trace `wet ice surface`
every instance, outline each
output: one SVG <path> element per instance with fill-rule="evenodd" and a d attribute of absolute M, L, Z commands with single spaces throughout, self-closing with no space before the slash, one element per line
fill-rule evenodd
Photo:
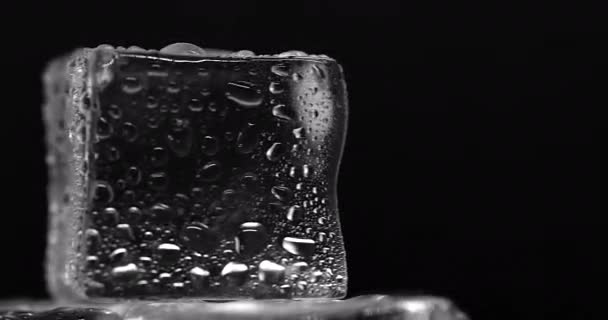
<path fill-rule="evenodd" d="M 307 301 L 274 300 L 258 301 L 242 301 L 219 303 L 208 303 L 204 302 L 192 303 L 142 303 L 103 305 L 75 305 L 59 307 L 50 303 L 38 303 L 16 302 L 0 304 L 0 320 L 24 320 L 28 319 L 47 320 L 193 320 L 204 319 L 208 320 L 223 319 L 229 320 L 251 319 L 265 319 L 280 320 L 284 319 L 315 320 L 423 320 L 467 320 L 466 316 L 447 300 L 431 297 L 408 297 L 369 295 L 345 300 Z"/>
<path fill-rule="evenodd" d="M 45 76 L 47 99 L 45 110 L 51 184 L 49 190 L 51 221 L 48 256 L 48 278 L 52 293 L 59 298 L 194 298 L 219 299 L 252 298 L 340 298 L 346 294 L 346 265 L 337 209 L 336 178 L 344 138 L 347 112 L 345 89 L 340 68 L 333 60 L 292 52 L 270 57 L 253 57 L 251 52 L 237 52 L 225 57 L 204 59 L 205 50 L 185 44 L 176 44 L 155 53 L 136 48 L 118 51 L 108 48 L 80 51 L 68 58 L 51 64 Z"/>

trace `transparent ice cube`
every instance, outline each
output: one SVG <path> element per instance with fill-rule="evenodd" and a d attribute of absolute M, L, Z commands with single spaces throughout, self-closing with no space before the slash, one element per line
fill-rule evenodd
<path fill-rule="evenodd" d="M 338 214 L 336 194 L 337 173 L 345 136 L 347 116 L 346 91 L 341 68 L 335 61 L 324 56 L 291 55 L 283 56 L 256 56 L 252 53 L 216 56 L 187 47 L 187 55 L 175 54 L 182 44 L 160 52 L 140 49 L 117 49 L 107 46 L 80 50 L 52 62 L 45 73 L 46 101 L 44 108 L 48 147 L 50 222 L 47 269 L 48 284 L 55 297 L 67 299 L 165 298 L 198 299 L 291 298 L 340 298 L 346 295 L 346 261 Z"/>
<path fill-rule="evenodd" d="M 258 319 L 273 320 L 414 320 L 467 320 L 468 318 L 449 301 L 438 297 L 408 297 L 377 295 L 367 295 L 345 300 L 305 301 L 274 300 L 256 301 L 240 301 L 221 303 L 211 303 L 199 302 L 195 303 L 173 302 L 128 303 L 97 305 L 76 304 L 72 305 L 59 305 L 51 303 L 39 303 L 15 302 L 0 304 L 0 319 L 21 320 L 35 319 L 40 320 L 149 320 L 228 320 L 254 320 Z"/>

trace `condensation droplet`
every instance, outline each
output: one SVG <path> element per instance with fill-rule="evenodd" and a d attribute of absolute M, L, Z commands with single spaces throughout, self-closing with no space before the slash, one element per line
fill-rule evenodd
<path fill-rule="evenodd" d="M 155 166 L 161 166 L 165 165 L 168 161 L 169 157 L 168 153 L 166 149 L 162 147 L 155 147 L 152 151 L 149 158 L 152 165 Z"/>
<path fill-rule="evenodd" d="M 292 205 L 288 210 L 287 215 L 287 219 L 290 221 L 298 222 L 302 220 L 304 216 L 304 211 L 301 207 L 297 205 Z"/>
<path fill-rule="evenodd" d="M 202 288 L 207 287 L 209 284 L 210 272 L 202 268 L 198 267 L 193 267 L 189 272 L 191 281 L 194 287 L 199 289 Z"/>
<path fill-rule="evenodd" d="M 293 134 L 296 139 L 301 139 L 305 138 L 305 132 L 303 127 L 300 127 L 292 130 Z"/>
<path fill-rule="evenodd" d="M 128 122 L 123 123 L 122 131 L 122 135 L 127 142 L 132 142 L 136 140 L 138 135 L 138 131 L 136 126 L 132 123 Z"/>
<path fill-rule="evenodd" d="M 235 249 L 237 253 L 244 254 L 248 255 L 257 253 L 264 249 L 267 243 L 269 237 L 263 225 L 259 223 L 255 222 L 247 222 L 242 224 L 241 224 L 239 233 L 235 239 Z"/>
<path fill-rule="evenodd" d="M 133 166 L 132 166 L 127 169 L 127 171 L 125 179 L 126 183 L 130 185 L 136 185 L 140 183 L 142 177 L 141 172 L 137 167 Z"/>
<path fill-rule="evenodd" d="M 127 240 L 134 240 L 134 235 L 132 230 L 129 224 L 119 224 L 115 227 L 117 228 L 117 232 L 119 236 L 120 237 Z"/>
<path fill-rule="evenodd" d="M 100 117 L 97 122 L 97 135 L 100 139 L 104 139 L 109 137 L 112 135 L 113 129 L 111 125 L 105 118 L 101 117 Z"/>
<path fill-rule="evenodd" d="M 285 273 L 285 268 L 281 265 L 268 260 L 263 260 L 259 265 L 258 270 L 259 268 L 258 276 L 259 280 L 263 282 L 271 284 L 274 283 L 278 283 L 283 281 Z"/>
<path fill-rule="evenodd" d="M 193 223 L 186 226 L 181 232 L 180 236 L 181 240 L 185 245 L 193 250 L 200 252 L 204 252 L 209 251 L 213 249 L 219 245 L 219 237 L 217 233 L 213 231 L 206 225 L 202 223 Z"/>
<path fill-rule="evenodd" d="M 169 179 L 168 175 L 164 172 L 154 172 L 156 173 L 151 173 L 148 178 L 148 185 L 153 189 L 159 191 L 163 190 L 167 188 L 169 184 Z"/>
<path fill-rule="evenodd" d="M 269 86 L 269 89 L 270 93 L 275 94 L 279 94 L 283 92 L 284 92 L 285 89 L 282 83 L 278 82 L 271 82 Z"/>
<path fill-rule="evenodd" d="M 249 268 L 246 264 L 234 262 L 228 262 L 224 267 L 221 272 L 221 276 L 228 280 L 228 284 L 235 285 L 239 286 L 243 284 L 247 280 Z"/>
<path fill-rule="evenodd" d="M 183 130 L 178 132 L 172 132 L 167 135 L 167 141 L 170 148 L 178 157 L 182 158 L 188 155 L 190 152 L 193 140 L 192 131 L 189 127 Z"/>
<path fill-rule="evenodd" d="M 122 281 L 126 281 L 131 280 L 137 277 L 139 271 L 137 267 L 134 263 L 130 263 L 126 265 L 114 267 L 111 272 L 112 275 L 115 280 Z"/>
<path fill-rule="evenodd" d="M 274 106 L 272 110 L 272 114 L 279 119 L 288 121 L 292 121 L 293 120 L 293 116 L 291 113 L 290 109 L 283 104 L 279 104 L 275 106 Z"/>
<path fill-rule="evenodd" d="M 113 189 L 107 182 L 103 181 L 98 181 L 96 184 L 95 188 L 94 197 L 95 202 L 100 203 L 107 203 L 113 201 L 114 198 L 114 194 Z"/>
<path fill-rule="evenodd" d="M 279 200 L 284 202 L 290 200 L 292 196 L 292 191 L 288 188 L 284 186 L 275 186 L 271 188 L 271 192 L 274 197 Z"/>
<path fill-rule="evenodd" d="M 282 246 L 286 251 L 295 255 L 304 256 L 311 256 L 314 254 L 315 242 L 314 240 L 301 238 L 289 237 L 285 237 L 282 242 Z"/>
<path fill-rule="evenodd" d="M 122 116 L 122 111 L 118 105 L 113 104 L 108 107 L 108 114 L 114 119 L 120 119 Z"/>
<path fill-rule="evenodd" d="M 235 102 L 242 107 L 249 108 L 260 106 L 263 100 L 263 96 L 259 90 L 254 88 L 253 84 L 243 81 L 239 81 L 237 82 L 232 82 L 228 83 L 228 87 L 225 96 L 230 100 Z"/>
<path fill-rule="evenodd" d="M 276 64 L 271 67 L 271 72 L 278 76 L 285 77 L 289 76 L 289 70 L 287 65 L 283 64 Z"/>
<path fill-rule="evenodd" d="M 279 142 L 276 142 L 272 144 L 272 146 L 267 150 L 266 154 L 266 158 L 271 161 L 275 161 L 279 160 L 281 156 L 285 153 L 286 149 L 284 144 Z"/>
<path fill-rule="evenodd" d="M 237 142 L 237 150 L 239 153 L 246 154 L 251 153 L 255 148 L 259 140 L 259 133 L 256 126 L 250 123 L 238 134 L 236 144 Z"/>
<path fill-rule="evenodd" d="M 157 221 L 163 223 L 167 223 L 171 221 L 175 216 L 175 212 L 174 211 L 171 207 L 166 204 L 162 203 L 157 203 L 152 206 L 150 210 L 153 218 Z"/>
<path fill-rule="evenodd" d="M 216 161 L 211 161 L 204 165 L 202 169 L 200 170 L 199 175 L 200 179 L 203 181 L 207 182 L 211 182 L 216 180 L 220 178 L 222 172 L 222 168 L 220 163 Z"/>
<path fill-rule="evenodd" d="M 124 262 L 124 260 L 127 256 L 127 250 L 124 248 L 118 248 L 116 249 L 110 253 L 108 257 L 113 263 Z"/>
<path fill-rule="evenodd" d="M 181 249 L 180 247 L 174 244 L 170 243 L 161 243 L 157 248 L 157 250 L 160 256 L 160 258 L 159 262 L 164 263 L 174 263 L 178 260 L 180 255 Z"/>
<path fill-rule="evenodd" d="M 127 94 L 135 94 L 141 91 L 143 88 L 140 81 L 137 77 L 132 76 L 128 76 L 123 79 L 122 90 Z"/>
<path fill-rule="evenodd" d="M 201 145 L 201 149 L 203 153 L 209 156 L 212 156 L 216 154 L 219 150 L 219 143 L 218 139 L 212 136 L 205 136 L 202 140 Z"/>
<path fill-rule="evenodd" d="M 206 53 L 204 49 L 200 47 L 190 43 L 178 42 L 179 43 L 174 43 L 164 47 L 159 52 L 163 54 L 181 55 L 200 56 L 204 56 Z"/>

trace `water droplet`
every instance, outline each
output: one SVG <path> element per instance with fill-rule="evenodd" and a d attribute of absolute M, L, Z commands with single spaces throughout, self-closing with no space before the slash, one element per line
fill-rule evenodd
<path fill-rule="evenodd" d="M 107 203 L 113 201 L 114 197 L 114 193 L 112 187 L 107 183 L 103 181 L 98 181 L 95 186 L 94 201 L 97 203 Z"/>
<path fill-rule="evenodd" d="M 249 123 L 239 134 L 237 138 L 237 150 L 239 153 L 246 154 L 251 153 L 255 148 L 259 140 L 259 133 L 256 126 L 253 124 Z"/>
<path fill-rule="evenodd" d="M 282 120 L 290 121 L 293 119 L 293 115 L 290 109 L 283 104 L 279 104 L 275 106 L 274 106 L 272 110 L 272 115 Z"/>
<path fill-rule="evenodd" d="M 306 256 L 311 256 L 314 254 L 315 242 L 314 240 L 301 238 L 289 237 L 285 237 L 282 242 L 282 246 L 286 251 L 295 255 Z"/>
<path fill-rule="evenodd" d="M 178 94 L 181 90 L 180 85 L 174 80 L 170 80 L 168 83 L 167 88 L 167 92 L 170 94 Z M 178 107 L 179 109 L 179 106 Z"/>
<path fill-rule="evenodd" d="M 127 240 L 134 240 L 134 235 L 132 230 L 129 224 L 119 224 L 115 227 L 117 228 L 117 232 L 119 236 L 120 237 Z"/>
<path fill-rule="evenodd" d="M 253 84 L 243 81 L 237 82 L 230 82 L 227 89 L 226 93 L 226 97 L 230 100 L 235 102 L 241 106 L 247 108 L 256 107 L 260 105 L 263 100 L 263 96 L 259 90 L 254 88 Z"/>
<path fill-rule="evenodd" d="M 317 236 L 317 239 L 319 243 L 324 243 L 326 241 L 327 237 L 325 232 L 319 232 Z"/>
<path fill-rule="evenodd" d="M 150 210 L 152 215 L 155 220 L 160 222 L 163 223 L 168 223 L 175 217 L 175 213 L 173 209 L 169 206 L 163 203 L 157 203 L 152 206 Z"/>
<path fill-rule="evenodd" d="M 276 56 L 282 58 L 293 57 L 304 57 L 309 55 L 305 53 L 305 52 L 297 50 L 292 50 L 288 51 L 279 54 Z"/>
<path fill-rule="evenodd" d="M 193 44 L 181 42 L 177 42 L 179 43 L 174 43 L 164 47 L 159 52 L 163 54 L 178 55 L 200 56 L 204 56 L 206 54 L 205 50 Z"/>
<path fill-rule="evenodd" d="M 126 182 L 130 185 L 136 185 L 140 183 L 141 181 L 141 172 L 137 167 L 133 166 L 132 166 L 127 169 L 126 177 L 125 178 Z"/>
<path fill-rule="evenodd" d="M 285 89 L 283 84 L 279 82 L 271 82 L 271 84 L 269 86 L 269 91 L 273 94 L 279 94 L 283 92 L 284 92 Z"/>
<path fill-rule="evenodd" d="M 199 175 L 200 179 L 203 181 L 207 182 L 211 182 L 216 180 L 220 178 L 222 172 L 222 168 L 220 163 L 216 161 L 211 161 L 204 165 L 202 169 L 200 170 Z"/>
<path fill-rule="evenodd" d="M 219 237 L 217 233 L 209 228 L 208 226 L 202 223 L 193 223 L 186 226 L 181 232 L 180 237 L 182 242 L 187 246 L 193 250 L 200 252 L 206 252 L 211 250 L 215 248 L 219 245 Z"/>
<path fill-rule="evenodd" d="M 242 187 L 246 189 L 252 189 L 256 187 L 258 179 L 258 177 L 255 173 L 249 172 L 242 174 L 240 181 Z"/>
<path fill-rule="evenodd" d="M 101 242 L 101 237 L 99 233 L 96 229 L 95 229 L 90 228 L 85 231 L 85 237 L 89 250 L 96 250 L 99 246 Z"/>
<path fill-rule="evenodd" d="M 264 260 L 259 264 L 259 268 L 258 277 L 260 281 L 271 284 L 276 283 L 283 281 L 285 273 L 285 268 L 283 266 L 268 260 Z"/>
<path fill-rule="evenodd" d="M 122 111 L 118 105 L 113 104 L 108 107 L 108 113 L 110 116 L 111 117 L 115 119 L 120 119 L 122 115 Z"/>
<path fill-rule="evenodd" d="M 263 225 L 257 222 L 248 222 L 241 224 L 239 233 L 235 239 L 235 248 L 238 253 L 248 255 L 255 254 L 263 250 L 267 243 L 268 239 L 268 235 Z"/>
<path fill-rule="evenodd" d="M 112 263 L 115 263 L 124 262 L 127 256 L 127 250 L 124 248 L 118 248 L 111 252 L 108 257 Z"/>
<path fill-rule="evenodd" d="M 234 202 L 237 200 L 239 193 L 237 192 L 233 189 L 227 189 L 222 192 L 221 200 L 227 202 Z"/>
<path fill-rule="evenodd" d="M 317 77 L 321 79 L 325 79 L 326 75 L 324 70 L 319 66 L 317 65 L 313 65 L 312 67 L 312 71 Z"/>
<path fill-rule="evenodd" d="M 302 220 L 304 216 L 304 211 L 301 207 L 297 205 L 292 205 L 288 210 L 287 215 L 287 219 L 290 221 L 298 222 Z"/>
<path fill-rule="evenodd" d="M 114 267 L 111 272 L 112 275 L 115 280 L 122 281 L 127 281 L 132 280 L 137 277 L 139 271 L 137 267 L 134 263 L 129 263 L 129 264 L 121 266 Z"/>
<path fill-rule="evenodd" d="M 158 106 L 158 100 L 155 95 L 150 95 L 148 96 L 147 97 L 147 102 L 146 107 L 149 109 L 156 109 Z"/>
<path fill-rule="evenodd" d="M 309 267 L 309 265 L 305 262 L 297 262 L 292 264 L 292 267 L 294 271 L 300 273 L 306 271 Z"/>
<path fill-rule="evenodd" d="M 104 139 L 110 137 L 113 131 L 113 129 L 111 125 L 105 118 L 101 117 L 100 117 L 97 122 L 97 135 L 100 139 Z"/>
<path fill-rule="evenodd" d="M 285 153 L 286 149 L 284 144 L 279 142 L 276 142 L 267 150 L 266 155 L 267 159 L 271 161 L 275 161 L 279 160 L 281 156 Z"/>
<path fill-rule="evenodd" d="M 242 263 L 232 262 L 228 262 L 224 267 L 221 272 L 221 276 L 226 278 L 229 284 L 234 285 L 240 286 L 240 285 L 244 284 L 248 277 L 248 273 L 249 269 L 248 266 Z"/>
<path fill-rule="evenodd" d="M 161 191 L 167 188 L 169 184 L 169 179 L 168 175 L 164 172 L 156 172 L 150 174 L 148 180 L 148 185 L 153 189 L 159 191 Z"/>
<path fill-rule="evenodd" d="M 143 88 L 138 78 L 133 76 L 128 76 L 123 79 L 122 90 L 127 94 L 135 94 L 141 91 Z"/>
<path fill-rule="evenodd" d="M 187 156 L 190 152 L 192 144 L 193 139 L 192 138 L 192 130 L 189 128 L 178 132 L 172 132 L 167 135 L 168 145 L 173 152 L 179 157 L 183 157 Z"/>
<path fill-rule="evenodd" d="M 164 263 L 174 263 L 178 261 L 179 259 L 181 248 L 178 246 L 174 244 L 170 243 L 163 243 L 163 244 L 158 245 L 157 250 L 160 256 L 160 258 L 159 262 Z"/>
<path fill-rule="evenodd" d="M 310 166 L 306 164 L 305 163 L 302 167 L 302 174 L 304 178 L 309 178 L 311 174 L 312 170 Z"/>
<path fill-rule="evenodd" d="M 276 64 L 271 67 L 271 72 L 278 76 L 285 77 L 289 76 L 289 68 L 287 65 L 283 64 Z"/>
<path fill-rule="evenodd" d="M 141 216 L 141 211 L 138 207 L 132 206 L 127 209 L 127 219 L 132 220 L 138 220 Z"/>
<path fill-rule="evenodd" d="M 326 218 L 324 217 L 319 217 L 317 221 L 319 225 L 324 225 L 326 222 Z"/>
<path fill-rule="evenodd" d="M 188 105 L 189 110 L 193 112 L 201 112 L 204 108 L 203 104 L 199 99 L 193 98 Z"/>
<path fill-rule="evenodd" d="M 102 211 L 104 220 L 112 221 L 110 222 L 112 223 L 117 223 L 119 219 L 118 211 L 115 208 L 111 207 L 107 207 Z"/>
<path fill-rule="evenodd" d="M 207 287 L 209 284 L 210 272 L 202 268 L 198 267 L 193 267 L 189 272 L 191 281 L 194 287 L 199 289 Z"/>
<path fill-rule="evenodd" d="M 123 125 L 122 130 L 122 135 L 126 141 L 131 142 L 135 141 L 137 138 L 138 134 L 137 127 L 133 124 L 129 122 L 125 122 Z"/>
<path fill-rule="evenodd" d="M 290 200 L 292 196 L 292 193 L 290 189 L 284 186 L 275 186 L 271 188 L 271 192 L 275 198 L 279 200 L 284 202 Z"/>
<path fill-rule="evenodd" d="M 212 156 L 216 154 L 219 150 L 219 143 L 218 139 L 212 136 L 205 136 L 202 140 L 201 145 L 201 149 L 203 153 L 209 156 Z"/>
<path fill-rule="evenodd" d="M 311 283 L 315 283 L 319 281 L 323 278 L 323 272 L 316 270 L 315 272 L 314 270 L 310 276 L 309 280 Z"/>
<path fill-rule="evenodd" d="M 300 127 L 292 130 L 293 134 L 296 139 L 301 139 L 305 138 L 305 132 L 303 127 Z"/>
<path fill-rule="evenodd" d="M 99 262 L 99 258 L 97 256 L 91 255 L 86 257 L 86 262 L 88 266 L 93 266 L 98 264 Z"/>
<path fill-rule="evenodd" d="M 162 147 L 155 147 L 152 151 L 150 155 L 150 161 L 153 166 L 162 166 L 166 164 L 167 164 L 169 157 L 168 153 L 166 149 Z"/>

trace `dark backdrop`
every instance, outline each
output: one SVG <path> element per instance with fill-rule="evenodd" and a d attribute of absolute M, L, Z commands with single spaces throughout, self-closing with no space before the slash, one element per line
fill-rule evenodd
<path fill-rule="evenodd" d="M 350 296 L 371 293 L 431 294 L 450 297 L 475 319 L 547 319 L 552 316 L 586 319 L 591 309 L 584 306 L 586 285 L 593 282 L 591 253 L 601 253 L 588 245 L 595 242 L 594 202 L 599 194 L 594 178 L 599 167 L 594 157 L 599 119 L 595 112 L 607 105 L 605 34 L 599 33 L 593 21 L 583 16 L 575 19 L 558 15 L 570 12 L 570 7 L 557 5 L 528 12 L 519 8 L 450 7 L 429 5 L 427 9 L 402 5 L 398 1 L 367 6 L 338 4 L 283 4 L 279 7 L 227 4 L 153 7 L 101 6 L 95 9 L 82 6 L 58 7 L 56 3 L 4 11 L 3 78 L 0 172 L 2 180 L 0 234 L 0 297 L 27 296 L 45 298 L 42 260 L 46 233 L 46 171 L 44 160 L 40 73 L 47 60 L 74 47 L 105 43 L 156 48 L 178 41 L 229 49 L 250 49 L 261 54 L 292 49 L 328 54 L 343 64 L 349 89 L 351 118 L 339 185 L 340 210 L 348 252 Z"/>

